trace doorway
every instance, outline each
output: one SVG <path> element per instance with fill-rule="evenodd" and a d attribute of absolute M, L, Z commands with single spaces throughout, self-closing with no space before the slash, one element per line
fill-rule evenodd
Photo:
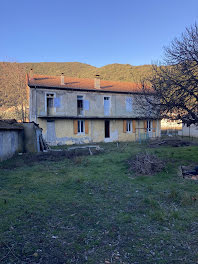
<path fill-rule="evenodd" d="M 46 138 L 48 143 L 52 143 L 54 142 L 56 138 L 55 127 L 55 121 L 53 120 L 47 120 L 47 136 Z"/>
<path fill-rule="evenodd" d="M 147 120 L 147 130 L 148 136 L 149 138 L 153 136 L 152 129 L 152 121 L 151 120 Z"/>
<path fill-rule="evenodd" d="M 105 120 L 105 138 L 110 138 L 110 121 L 109 120 Z"/>

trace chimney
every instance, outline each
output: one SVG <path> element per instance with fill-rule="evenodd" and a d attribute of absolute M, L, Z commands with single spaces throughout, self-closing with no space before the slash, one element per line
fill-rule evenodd
<path fill-rule="evenodd" d="M 33 80 L 34 79 L 33 76 L 33 69 L 30 69 L 29 76 L 29 80 Z"/>
<path fill-rule="evenodd" d="M 96 89 L 100 89 L 100 77 L 99 79 L 100 75 L 96 75 L 94 81 L 94 88 Z"/>
<path fill-rule="evenodd" d="M 63 74 L 65 73 L 61 73 L 61 85 L 62 85 L 66 84 L 64 82 L 64 75 Z"/>

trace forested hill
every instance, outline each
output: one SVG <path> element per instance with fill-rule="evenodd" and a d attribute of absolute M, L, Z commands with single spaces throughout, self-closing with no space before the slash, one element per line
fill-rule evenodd
<path fill-rule="evenodd" d="M 84 63 L 76 62 L 65 62 L 61 63 L 53 62 L 43 62 L 39 63 L 21 63 L 26 67 L 28 72 L 32 68 L 34 72 L 38 74 L 55 75 L 59 75 L 63 72 L 65 76 L 84 78 L 94 78 L 95 74 L 99 74 L 101 79 L 108 80 L 136 82 L 141 78 L 151 74 L 151 65 L 133 66 L 129 64 L 111 64 L 98 68 Z M 1 70 L 1 63 L 0 65 L 0 72 Z"/>

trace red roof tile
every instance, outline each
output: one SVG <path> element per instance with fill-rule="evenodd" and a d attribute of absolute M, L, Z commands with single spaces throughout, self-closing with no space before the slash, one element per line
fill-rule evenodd
<path fill-rule="evenodd" d="M 55 88 L 67 88 L 76 89 L 89 90 L 93 90 L 115 92 L 141 92 L 141 84 L 129 82 L 124 82 L 110 81 L 100 80 L 100 89 L 96 89 L 94 86 L 94 79 L 70 77 L 64 77 L 64 85 L 61 85 L 61 77 L 59 76 L 53 76 L 37 75 L 33 75 L 33 79 L 29 77 L 28 84 L 30 86 L 44 87 Z"/>

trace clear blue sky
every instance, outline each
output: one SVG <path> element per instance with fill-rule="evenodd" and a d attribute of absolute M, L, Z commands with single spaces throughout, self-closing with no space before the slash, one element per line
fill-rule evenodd
<path fill-rule="evenodd" d="M 113 63 L 120 63 L 136 65 L 149 64 L 162 59 L 163 50 L 163 46 L 169 44 L 174 37 L 178 37 L 184 31 L 186 27 L 198 21 L 198 0 L 0 0 L 0 61 L 8 60 L 7 58 L 20 62 L 60 62 L 77 61 L 90 64 L 98 67 Z"/>

